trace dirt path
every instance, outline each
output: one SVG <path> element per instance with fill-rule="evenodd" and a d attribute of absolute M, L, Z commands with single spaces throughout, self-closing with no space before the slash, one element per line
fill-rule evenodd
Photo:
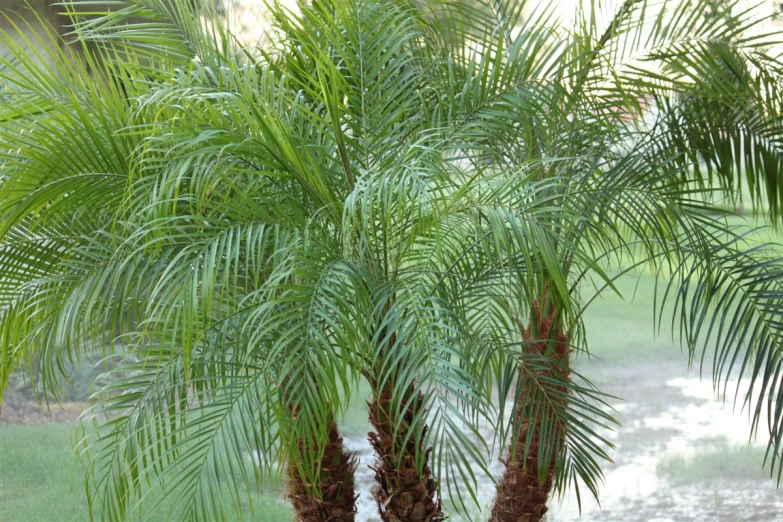
<path fill-rule="evenodd" d="M 45 403 L 43 406 L 34 400 L 30 400 L 8 389 L 3 395 L 3 402 L 0 408 L 0 424 L 43 424 L 51 422 L 65 423 L 75 421 L 86 407 L 86 403 L 67 402 L 59 404 L 51 403 L 47 413 Z"/>

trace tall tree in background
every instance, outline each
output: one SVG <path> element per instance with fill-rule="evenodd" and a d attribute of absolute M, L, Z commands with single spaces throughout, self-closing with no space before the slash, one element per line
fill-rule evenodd
<path fill-rule="evenodd" d="M 666 286 L 659 313 L 670 303 L 675 325 L 690 352 L 715 344 L 714 379 L 749 376 L 752 384 L 744 399 L 754 411 L 754 424 L 770 415 L 770 460 L 780 479 L 781 418 L 780 339 L 782 261 L 774 245 L 749 244 L 725 219 L 724 200 L 742 197 L 776 221 L 780 213 L 780 66 L 754 16 L 732 4 L 716 15 L 712 2 L 668 3 L 656 10 L 644 0 L 627 0 L 604 12 L 591 4 L 578 11 L 571 31 L 556 27 L 552 7 L 529 13 L 523 2 L 322 0 L 292 11 L 276 4 L 267 47 L 241 50 L 221 22 L 202 23 L 187 1 L 126 0 L 112 13 L 84 20 L 72 12 L 87 63 L 72 63 L 61 51 L 51 51 L 55 70 L 48 70 L 5 35 L 11 55 L 1 72 L 9 100 L 0 113 L 2 249 L 0 383 L 21 363 L 37 367 L 47 388 L 54 389 L 63 361 L 124 343 L 124 361 L 112 374 L 93 413 L 99 426 L 84 439 L 92 459 L 90 482 L 97 512 L 106 520 L 137 517 L 146 496 L 173 502 L 173 515 L 190 519 L 227 519 L 226 497 L 238 511 L 245 495 L 284 469 L 298 520 L 354 520 L 353 457 L 344 450 L 337 421 L 361 378 L 370 383 L 370 442 L 377 454 L 375 498 L 383 521 L 433 521 L 443 519 L 442 497 L 467 512 L 494 443 L 507 447 L 491 521 L 541 520 L 552 491 L 583 485 L 597 496 L 601 460 L 608 458 L 604 429 L 612 424 L 599 391 L 572 370 L 572 355 L 587 351 L 582 312 L 623 273 L 645 265 L 657 270 Z M 479 427 L 493 424 L 496 440 L 485 440 Z"/>

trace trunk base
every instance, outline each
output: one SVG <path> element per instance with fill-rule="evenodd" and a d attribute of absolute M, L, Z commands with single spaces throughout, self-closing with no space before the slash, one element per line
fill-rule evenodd
<path fill-rule="evenodd" d="M 289 468 L 288 475 L 290 491 L 288 495 L 294 507 L 296 522 L 355 522 L 355 496 L 354 478 L 357 460 L 355 455 L 344 450 L 342 438 L 339 434 L 336 424 L 332 424 L 329 429 L 329 435 L 321 464 L 319 483 L 313 486 L 305 483 L 301 475 L 295 470 Z"/>
<path fill-rule="evenodd" d="M 509 446 L 505 460 L 506 470 L 498 484 L 497 495 L 491 513 L 490 522 L 540 522 L 548 511 L 547 502 L 555 481 L 555 452 L 550 463 L 540 463 L 538 459 L 539 437 L 539 426 L 530 426 L 522 417 L 523 412 L 530 406 L 533 399 L 521 392 L 517 405 L 517 424 L 519 428 L 516 443 Z M 549 370 L 541 373 L 550 377 L 557 373 L 566 380 L 570 376 L 568 336 L 556 326 L 556 309 L 548 316 L 542 316 L 540 304 L 537 300 L 533 305 L 533 317 L 537 324 L 535 339 L 550 339 L 553 326 L 557 328 L 554 338 L 554 343 L 544 341 L 525 344 L 525 352 L 535 355 L 549 355 L 553 360 Z M 525 342 L 533 339 L 531 325 L 522 332 Z M 525 447 L 530 429 L 534 429 L 532 442 L 525 456 Z M 539 481 L 539 470 L 542 465 L 547 467 L 544 481 Z M 560 434 L 561 441 L 565 434 Z"/>
<path fill-rule="evenodd" d="M 546 504 L 554 482 L 554 467 L 552 467 L 543 484 L 539 481 L 537 473 L 538 467 L 535 455 L 537 448 L 534 444 L 530 449 L 530 456 L 525 460 L 523 455 L 524 449 L 519 450 L 513 461 L 506 461 L 506 470 L 498 486 L 496 499 L 492 510 L 490 522 L 537 522 L 542 520 L 548 509 Z M 524 441 L 518 444 L 524 446 Z"/>
<path fill-rule="evenodd" d="M 439 499 L 435 500 L 437 488 L 430 469 L 426 462 L 421 473 L 414 458 L 424 452 L 425 461 L 429 459 L 429 450 L 425 451 L 412 440 L 408 440 L 402 449 L 394 442 L 394 423 L 389 414 L 391 398 L 391 393 L 387 390 L 382 390 L 370 404 L 370 421 L 377 432 L 369 434 L 369 441 L 376 454 L 376 465 L 371 468 L 375 473 L 376 486 L 372 492 L 377 503 L 380 516 L 383 522 L 435 522 L 444 520 Z M 403 434 L 410 428 L 420 409 L 423 401 L 420 393 L 412 389 L 419 399 L 412 401 L 404 415 L 404 420 L 401 427 Z M 427 432 L 424 426 L 422 435 Z"/>

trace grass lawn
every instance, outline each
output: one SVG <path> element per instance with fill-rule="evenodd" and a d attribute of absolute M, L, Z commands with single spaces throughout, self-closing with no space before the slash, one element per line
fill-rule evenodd
<path fill-rule="evenodd" d="M 757 446 L 738 446 L 730 444 L 725 437 L 718 437 L 713 441 L 705 441 L 704 445 L 691 455 L 673 455 L 663 458 L 658 464 L 658 473 L 677 482 L 696 483 L 705 483 L 722 478 L 745 479 L 771 483 L 769 471 L 761 468 L 761 464 L 764 460 L 765 449 Z"/>
<path fill-rule="evenodd" d="M 89 520 L 88 506 L 84 491 L 84 474 L 82 466 L 72 449 L 76 428 L 74 423 L 62 424 L 51 423 L 39 425 L 18 425 L 0 424 L 0 522 L 85 522 Z M 242 519 L 264 522 L 290 522 L 293 516 L 290 508 L 272 494 L 263 494 L 255 500 L 253 513 L 246 505 Z M 160 515 L 145 518 L 144 522 L 167 521 L 165 506 Z"/>
<path fill-rule="evenodd" d="M 12 522 L 55 521 L 83 521 L 88 520 L 86 499 L 82 489 L 83 477 L 78 460 L 72 451 L 73 445 L 74 424 L 51 424 L 41 425 L 0 425 L 0 520 Z"/>

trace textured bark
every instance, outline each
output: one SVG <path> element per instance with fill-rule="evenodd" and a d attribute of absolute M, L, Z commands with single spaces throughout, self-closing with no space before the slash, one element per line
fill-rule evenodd
<path fill-rule="evenodd" d="M 539 434 L 539 426 L 531 426 L 522 416 L 533 399 L 521 393 L 518 399 L 517 410 L 517 424 L 519 428 L 516 443 L 509 446 L 505 460 L 506 470 L 497 487 L 497 494 L 491 514 L 490 522 L 537 522 L 542 520 L 547 510 L 547 501 L 554 484 L 555 476 L 555 451 L 550 462 L 538 462 Z M 549 354 L 554 360 L 550 369 L 545 372 L 551 376 L 557 371 L 566 380 L 570 375 L 568 337 L 558 326 L 553 343 L 544 341 L 524 344 L 527 353 L 538 355 Z M 542 316 L 540 304 L 537 300 L 533 306 L 533 319 L 537 324 L 536 333 L 533 337 L 531 324 L 523 332 L 523 340 L 540 339 L 550 339 L 556 316 L 555 310 L 548 316 Z M 535 430 L 532 438 L 532 442 L 525 456 L 525 446 L 530 429 Z M 539 479 L 540 466 L 546 466 L 545 479 L 542 483 Z M 561 433 L 560 438 L 561 442 L 565 434 Z"/>
<path fill-rule="evenodd" d="M 355 499 L 354 477 L 357 462 L 355 455 L 344 450 L 342 437 L 340 437 L 336 424 L 332 423 L 329 428 L 328 440 L 323 453 L 318 484 L 307 484 L 296 469 L 288 467 L 289 495 L 293 505 L 297 522 L 355 522 Z"/>
<path fill-rule="evenodd" d="M 394 441 L 394 429 L 395 419 L 390 414 L 391 393 L 389 389 L 378 390 L 369 406 L 370 421 L 375 429 L 374 433 L 369 433 L 369 441 L 376 454 L 376 466 L 371 468 L 375 473 L 376 486 L 373 491 L 373 495 L 378 505 L 379 513 L 383 522 L 436 522 L 444 519 L 441 509 L 440 501 L 435 499 L 437 488 L 431 470 L 426 462 L 422 470 L 417 467 L 415 460 L 416 455 L 424 455 L 425 461 L 429 460 L 429 450 L 425 450 L 420 443 L 410 439 L 401 447 L 400 440 Z M 404 418 L 399 433 L 405 434 L 421 411 L 423 401 L 421 393 L 412 388 L 411 393 L 417 397 L 402 414 Z M 426 425 L 422 433 L 426 433 Z"/>

